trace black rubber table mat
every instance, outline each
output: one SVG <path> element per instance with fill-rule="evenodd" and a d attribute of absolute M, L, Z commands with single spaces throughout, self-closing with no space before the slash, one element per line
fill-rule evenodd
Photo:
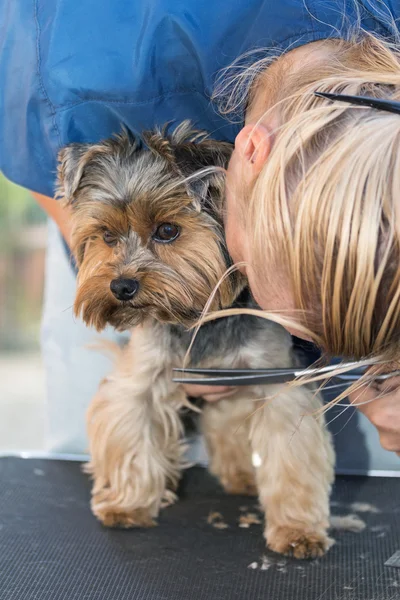
<path fill-rule="evenodd" d="M 370 512 L 358 513 L 368 524 L 362 533 L 339 532 L 335 535 L 337 542 L 326 557 L 313 562 L 289 560 L 265 551 L 261 525 L 252 525 L 247 529 L 238 527 L 239 515 L 256 505 L 255 499 L 226 496 L 204 469 L 194 468 L 187 471 L 181 487 L 179 503 L 164 510 L 159 520 L 159 527 L 148 530 L 107 530 L 96 521 L 89 511 L 89 483 L 77 463 L 6 458 L 0 461 L 0 600 L 296 600 L 400 600 L 400 569 L 383 565 L 400 547 L 400 479 L 338 478 L 333 495 L 333 513 L 340 514 L 355 512 L 348 507 L 355 502 L 369 503 Z M 216 529 L 206 521 L 210 511 L 219 511 L 229 528 Z M 261 570 L 263 554 L 268 558 Z"/>

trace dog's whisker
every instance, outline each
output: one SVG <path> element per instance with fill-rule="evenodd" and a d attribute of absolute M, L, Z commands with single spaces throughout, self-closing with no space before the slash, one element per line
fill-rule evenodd
<path fill-rule="evenodd" d="M 62 313 L 66 312 L 72 309 L 73 309 L 74 305 L 72 305 L 62 310 Z"/>

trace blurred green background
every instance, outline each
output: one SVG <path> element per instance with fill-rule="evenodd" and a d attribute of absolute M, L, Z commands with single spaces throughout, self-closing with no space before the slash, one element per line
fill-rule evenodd
<path fill-rule="evenodd" d="M 27 190 L 10 183 L 0 172 L 0 352 L 29 351 L 39 348 L 39 333 L 44 280 L 44 271 L 46 236 L 46 216 Z"/>

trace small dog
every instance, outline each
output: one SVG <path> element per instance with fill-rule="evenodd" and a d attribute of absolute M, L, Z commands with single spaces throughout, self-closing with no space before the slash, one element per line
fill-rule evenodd
<path fill-rule="evenodd" d="M 92 510 L 104 525 L 129 527 L 154 525 L 160 508 L 174 501 L 177 484 L 184 466 L 183 429 L 180 412 L 189 403 L 182 386 L 172 382 L 172 368 L 181 366 L 192 336 L 187 330 L 200 316 L 210 296 L 230 264 L 223 233 L 223 171 L 233 150 L 230 144 L 214 141 L 185 122 L 168 135 L 165 130 L 143 133 L 143 144 L 126 132 L 95 145 L 73 144 L 59 152 L 59 192 L 73 214 L 72 248 L 79 268 L 75 313 L 82 316 L 86 324 L 100 330 L 108 323 L 118 330 L 134 329 L 130 342 L 120 353 L 113 374 L 103 380 L 87 414 L 91 459 L 88 469 L 93 478 Z M 299 558 L 322 556 L 332 543 L 326 532 L 329 526 L 329 497 L 333 476 L 334 452 L 323 420 L 312 415 L 321 405 L 319 395 L 307 387 L 274 386 L 241 387 L 230 398 L 206 404 L 200 417 L 210 459 L 210 469 L 229 494 L 257 494 L 266 516 L 265 538 L 270 549 Z M 190 353 L 191 366 L 232 368 L 289 367 L 294 364 L 290 336 L 280 327 L 257 317 L 242 315 L 208 322 L 200 329 Z M 209 308 L 255 306 L 243 277 L 236 271 L 221 282 Z"/>

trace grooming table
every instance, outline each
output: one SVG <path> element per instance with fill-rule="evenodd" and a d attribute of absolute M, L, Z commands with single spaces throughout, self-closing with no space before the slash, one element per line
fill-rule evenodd
<path fill-rule="evenodd" d="M 256 499 L 226 496 L 205 469 L 198 467 L 187 470 L 180 489 L 180 502 L 162 511 L 158 527 L 150 530 L 107 530 L 96 521 L 89 509 L 90 483 L 76 462 L 12 458 L 2 458 L 0 464 L 0 600 L 306 600 L 400 600 L 400 568 L 384 565 L 400 548 L 400 479 L 388 478 L 338 477 L 332 498 L 333 514 L 346 514 L 353 511 L 349 507 L 353 502 L 368 503 L 369 512 L 358 513 L 368 524 L 362 533 L 339 532 L 335 534 L 337 542 L 326 557 L 313 562 L 289 560 L 265 551 L 260 524 L 240 529 L 237 521 L 242 512 L 256 510 Z M 220 512 L 228 528 L 218 530 L 206 521 L 212 511 Z"/>

